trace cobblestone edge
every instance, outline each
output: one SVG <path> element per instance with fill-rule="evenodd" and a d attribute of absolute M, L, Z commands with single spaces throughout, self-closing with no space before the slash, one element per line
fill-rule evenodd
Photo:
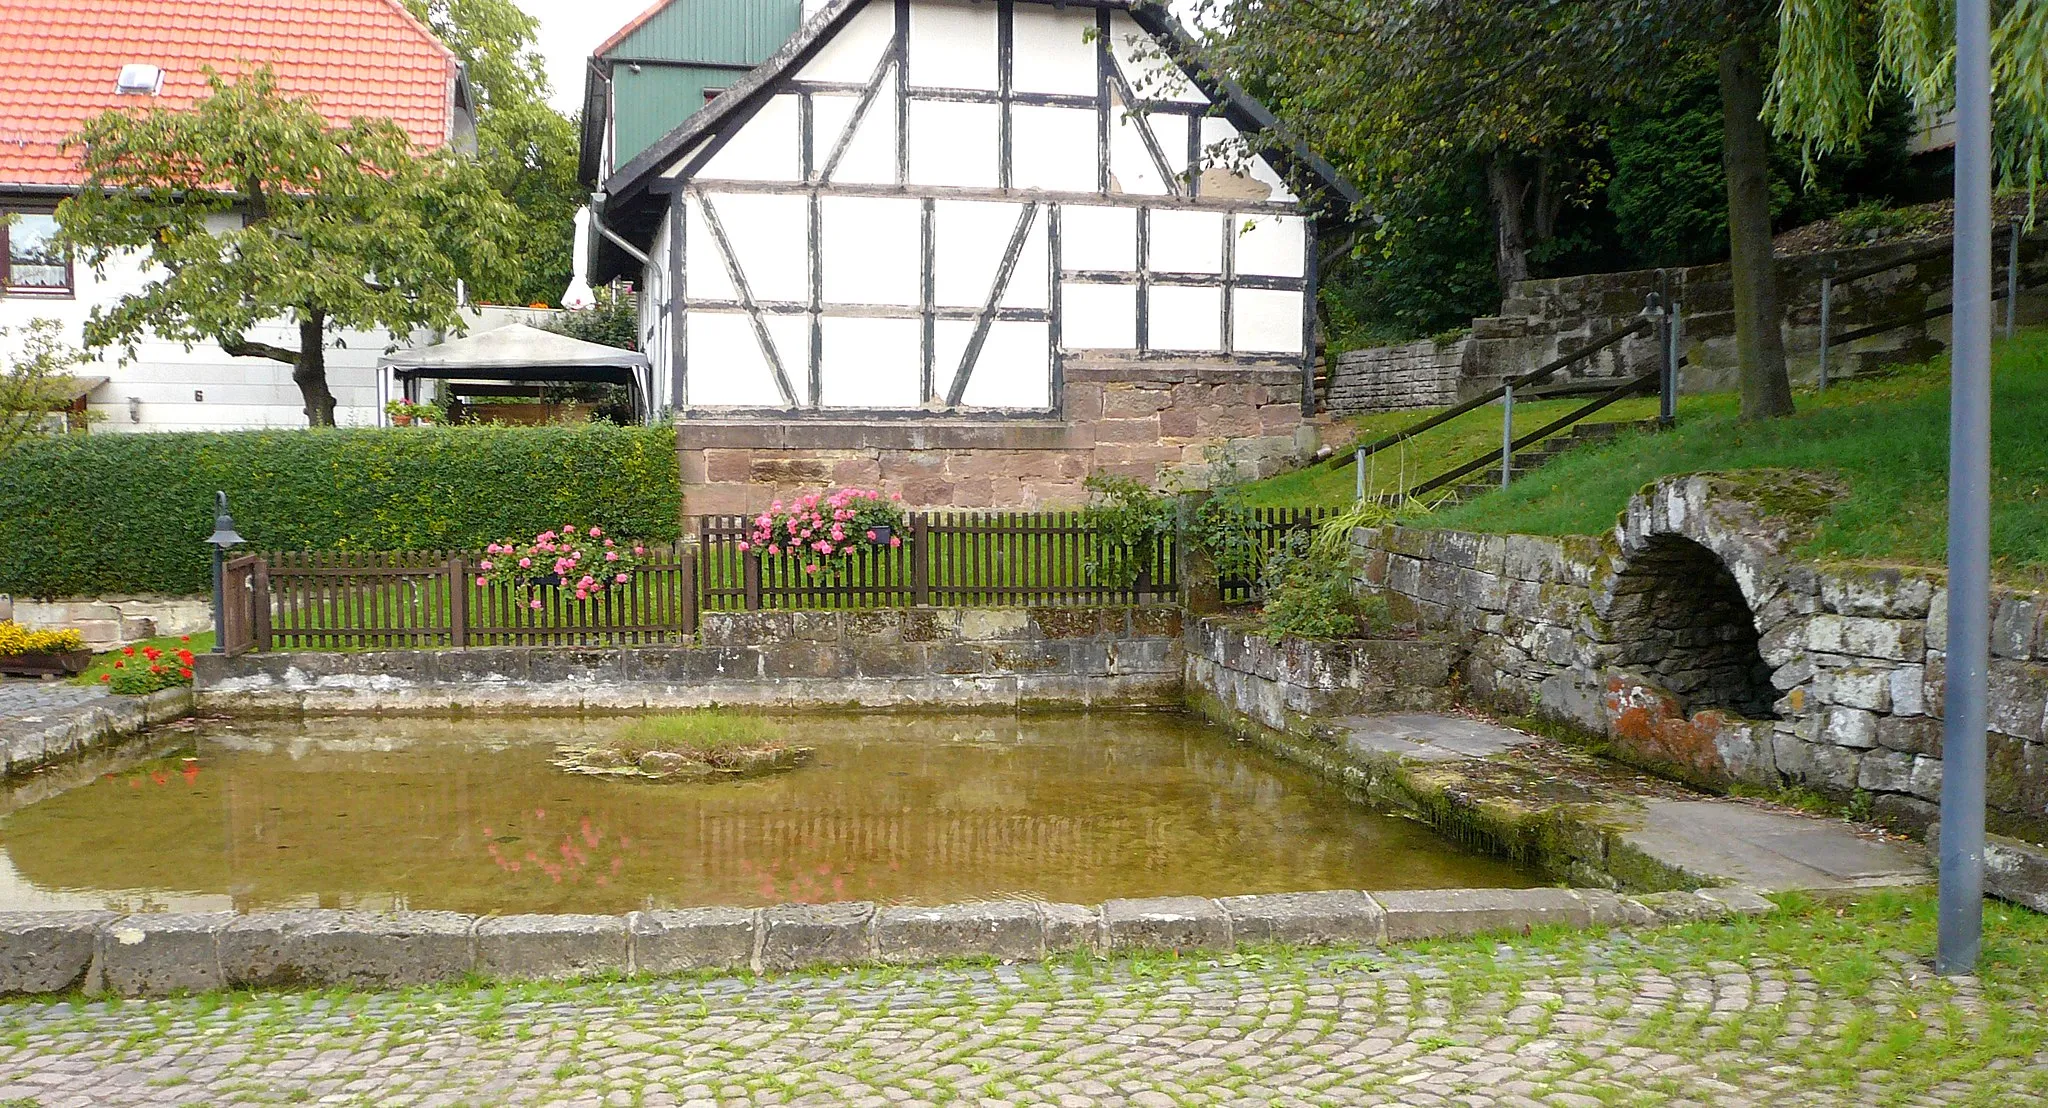
<path fill-rule="evenodd" d="M 393 988 L 466 978 L 559 979 L 698 971 L 780 971 L 871 963 L 918 964 L 977 957 L 1024 963 L 1079 952 L 1222 952 L 1242 944 L 1363 945 L 1522 931 L 1537 926 L 1593 927 L 1646 926 L 1769 912 L 1773 905 L 1753 891 L 1721 889 L 1627 897 L 1603 890 L 1538 888 L 1364 892 L 1348 890 L 1209 898 L 1188 897 L 1112 900 L 1098 906 L 1003 902 L 924 907 L 884 907 L 858 902 L 748 909 L 719 907 L 597 915 L 476 916 L 434 911 L 383 913 L 336 910 L 125 915 L 103 911 L 0 913 L 0 995 L 99 994 L 154 996 L 229 988 L 316 987 Z"/>
<path fill-rule="evenodd" d="M 26 774 L 73 754 L 85 751 L 191 714 L 195 706 L 194 690 L 190 686 L 163 690 L 140 697 L 109 696 L 100 700 L 48 713 L 43 723 L 26 725 L 18 732 L 13 731 L 18 719 L 0 719 L 0 778 Z"/>

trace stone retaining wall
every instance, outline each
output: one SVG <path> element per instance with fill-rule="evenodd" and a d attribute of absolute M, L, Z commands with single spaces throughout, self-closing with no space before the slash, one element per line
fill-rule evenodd
<path fill-rule="evenodd" d="M 161 636 L 198 634 L 212 629 L 212 610 L 209 596 L 115 596 L 32 600 L 0 596 L 0 620 L 13 620 L 29 630 L 77 629 L 92 650 L 103 651 Z"/>
<path fill-rule="evenodd" d="M 617 710 L 732 705 L 1021 707 L 1161 706 L 1179 703 L 1182 665 L 1179 609 L 1159 608 L 893 609 L 861 611 L 706 613 L 694 644 L 605 649 L 515 647 L 339 653 L 305 652 L 200 657 L 196 681 L 201 705 L 210 710 L 278 711 Z"/>
<path fill-rule="evenodd" d="M 1439 709 L 1452 700 L 1452 677 L 1462 651 L 1453 643 L 1403 639 L 1323 641 L 1265 638 L 1223 619 L 1190 621 L 1185 633 L 1184 696 L 1206 715 L 1225 722 L 1241 716 L 1273 730 L 1302 736 L 1345 716 L 1374 711 Z"/>
<path fill-rule="evenodd" d="M 1935 816 L 1940 784 L 1947 596 L 1939 575 L 1926 571 L 1815 565 L 1793 557 L 1832 494 L 1825 486 L 1797 475 L 1668 478 L 1632 500 L 1616 532 L 1598 539 L 1497 535 L 1391 527 L 1355 532 L 1360 587 L 1385 595 L 1399 619 L 1456 636 L 1471 648 L 1462 676 L 1474 694 L 1502 708 L 1556 717 L 1607 737 L 1614 754 L 1707 785 L 1800 783 L 1838 797 L 1867 792 L 1880 819 L 1917 831 Z M 2048 821 L 2048 597 L 2002 590 L 1994 598 L 1989 800 L 1992 825 L 2039 836 Z"/>
<path fill-rule="evenodd" d="M 1604 891 L 1541 888 L 1385 892 L 1334 891 L 1221 898 L 1178 897 L 1109 901 L 1098 907 L 1030 902 L 883 908 L 864 902 L 749 908 L 714 907 L 602 915 L 524 915 L 481 917 L 438 911 L 383 913 L 309 909 L 254 913 L 140 914 L 89 911 L 0 913 L 0 996 L 82 992 L 142 996 L 239 988 L 309 987 L 394 988 L 479 976 L 501 979 L 571 979 L 611 973 L 662 974 L 709 970 L 783 971 L 815 966 L 934 962 L 957 957 L 1028 961 L 1074 952 L 1228 951 L 1240 944 L 1369 944 L 1495 932 L 1519 933 L 1530 927 L 1647 925 L 1770 910 L 1763 898 L 1734 888 L 1628 898 Z"/>
<path fill-rule="evenodd" d="M 1457 403 L 1469 339 L 1461 338 L 1445 344 L 1430 338 L 1400 345 L 1349 351 L 1338 355 L 1330 368 L 1324 409 L 1336 415 L 1445 407 Z"/>
<path fill-rule="evenodd" d="M 1504 300 L 1500 316 L 1475 319 L 1464 396 L 1494 388 L 1501 378 L 1526 372 L 1636 317 L 1651 292 L 1667 291 L 1682 302 L 1687 358 L 1682 385 L 1687 392 L 1733 390 L 1738 370 L 1730 267 L 1722 264 L 1517 281 Z M 1944 243 L 1941 238 L 1849 248 L 1777 258 L 1778 290 L 1785 317 L 1783 336 L 1794 381 L 1809 382 L 1817 378 L 1820 286 L 1823 275 L 1895 259 Z M 1946 254 L 1842 286 L 1833 305 L 1832 328 L 1837 335 L 1864 325 L 1894 320 L 1946 301 L 1953 271 Z M 1840 377 L 1928 357 L 1946 343 L 1946 319 L 1897 329 L 1833 350 L 1830 377 Z M 2038 321 L 2048 315 L 2048 238 L 2037 232 L 2023 241 L 2021 320 Z M 1655 342 L 1632 339 L 1597 356 L 1591 371 L 1573 370 L 1571 377 L 1639 375 L 1657 365 Z M 2005 255 L 2001 248 L 1997 259 L 2002 286 Z"/>

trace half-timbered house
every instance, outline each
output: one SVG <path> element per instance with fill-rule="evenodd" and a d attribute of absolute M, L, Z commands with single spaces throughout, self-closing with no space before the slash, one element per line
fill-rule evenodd
<path fill-rule="evenodd" d="M 1341 221 L 1355 195 L 1321 160 L 1298 148 L 1248 148 L 1246 136 L 1270 135 L 1271 117 L 1233 86 L 1191 66 L 1176 18 L 1158 6 L 1019 0 L 836 0 L 816 11 L 780 49 L 662 137 L 604 174 L 596 208 L 595 278 L 635 281 L 659 402 L 678 413 L 685 477 L 697 511 L 744 510 L 786 486 L 830 480 L 882 484 L 921 504 L 1030 505 L 1078 498 L 1080 479 L 1102 467 L 1157 481 L 1175 469 L 1198 482 L 1223 458 L 1260 470 L 1312 449 L 1317 221 Z"/>

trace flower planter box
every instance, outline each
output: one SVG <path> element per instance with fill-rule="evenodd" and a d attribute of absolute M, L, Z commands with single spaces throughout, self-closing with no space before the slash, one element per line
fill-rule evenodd
<path fill-rule="evenodd" d="M 0 655 L 0 674 L 19 676 L 74 675 L 82 672 L 91 665 L 92 653 L 88 649 L 55 653 Z"/>

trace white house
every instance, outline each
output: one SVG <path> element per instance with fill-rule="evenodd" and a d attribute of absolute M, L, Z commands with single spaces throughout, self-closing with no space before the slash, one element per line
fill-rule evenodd
<path fill-rule="evenodd" d="M 1192 68 L 1176 19 L 1161 6 L 1018 0 L 836 0 L 813 13 L 783 47 L 662 138 L 605 175 L 597 207 L 596 278 L 631 277 L 642 290 L 643 334 L 661 401 L 683 417 L 685 480 L 702 477 L 718 510 L 753 506 L 738 488 L 811 456 L 820 469 L 860 476 L 865 458 L 885 484 L 891 451 L 1052 449 L 1080 457 L 1080 468 L 1162 469 L 1188 462 L 1190 452 L 1248 437 L 1300 443 L 1294 427 L 1274 425 L 1280 393 L 1295 425 L 1311 415 L 1317 213 L 1341 220 L 1357 195 L 1323 162 L 1302 149 L 1247 149 L 1242 137 L 1268 127 L 1272 118 L 1231 85 Z M 1236 403 L 1257 410 L 1249 425 L 1198 427 L 1193 410 Z M 1121 425 L 1129 392 L 1160 392 L 1151 427 Z M 970 426 L 1005 421 L 1042 430 L 991 436 Z M 719 481 L 717 451 L 754 452 Z M 1199 397 L 1170 390 L 1192 380 L 1211 387 Z M 1150 452 L 1104 449 L 1106 434 Z"/>
<path fill-rule="evenodd" d="M 189 104 L 205 94 L 204 65 L 228 72 L 268 63 L 287 94 L 312 97 L 322 112 L 338 123 L 358 115 L 385 115 L 402 125 L 423 150 L 465 141 L 474 135 L 467 84 L 455 56 L 397 0 L 209 0 L 202 18 L 191 4 L 162 0 L 0 0 L 0 211 L 8 217 L 0 237 L 0 327 L 17 328 L 38 317 L 58 319 L 75 345 L 91 310 L 140 287 L 146 279 L 143 258 L 114 264 L 102 278 L 73 263 L 53 243 L 55 206 L 80 184 L 76 154 L 64 142 L 83 122 L 109 109 L 158 104 Z M 87 380 L 105 377 L 87 396 L 99 430 L 183 430 L 305 426 L 303 403 L 285 363 L 229 356 L 216 345 L 146 341 L 131 362 L 112 350 L 80 373 Z M 331 333 L 327 370 L 343 425 L 376 422 L 376 362 L 392 340 L 381 333 Z M 249 336 L 259 341 L 295 347 L 297 327 L 282 323 Z"/>

